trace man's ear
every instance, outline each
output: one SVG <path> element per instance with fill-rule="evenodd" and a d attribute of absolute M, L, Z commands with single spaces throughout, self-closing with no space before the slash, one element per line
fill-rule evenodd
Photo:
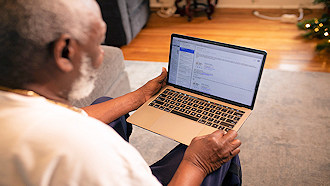
<path fill-rule="evenodd" d="M 72 39 L 69 35 L 65 34 L 62 34 L 60 38 L 56 41 L 55 41 L 53 50 L 54 58 L 55 62 L 59 69 L 63 71 L 64 72 L 68 72 L 72 71 L 74 67 L 72 61 L 71 61 L 73 56 L 74 56 L 75 51 L 73 46 L 72 45 Z"/>

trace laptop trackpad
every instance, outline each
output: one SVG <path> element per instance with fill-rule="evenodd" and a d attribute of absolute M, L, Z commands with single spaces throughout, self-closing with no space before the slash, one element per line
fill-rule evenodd
<path fill-rule="evenodd" d="M 202 125 L 188 119 L 182 117 L 176 116 L 174 116 L 170 114 L 167 114 L 162 116 L 151 126 L 150 130 L 162 135 L 166 136 L 184 144 L 189 145 L 192 139 L 196 136 L 201 132 L 205 126 Z"/>

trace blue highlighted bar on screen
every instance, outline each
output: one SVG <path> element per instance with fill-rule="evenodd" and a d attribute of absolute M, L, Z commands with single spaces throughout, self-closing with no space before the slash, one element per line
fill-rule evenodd
<path fill-rule="evenodd" d="M 180 51 L 187 52 L 193 54 L 194 54 L 194 50 L 181 47 L 180 46 Z"/>

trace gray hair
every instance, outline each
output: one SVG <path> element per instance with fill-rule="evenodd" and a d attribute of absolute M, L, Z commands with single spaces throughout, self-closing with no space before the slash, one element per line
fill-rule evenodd
<path fill-rule="evenodd" d="M 20 88 L 26 83 L 34 81 L 33 76 L 33 72 L 43 67 L 48 61 L 51 56 L 50 50 L 52 43 L 56 41 L 62 34 L 68 34 L 74 39 L 81 43 L 85 43 L 88 38 L 88 34 L 91 28 L 92 22 L 101 18 L 100 10 L 95 0 L 0 0 L 0 85 L 15 88 Z"/>

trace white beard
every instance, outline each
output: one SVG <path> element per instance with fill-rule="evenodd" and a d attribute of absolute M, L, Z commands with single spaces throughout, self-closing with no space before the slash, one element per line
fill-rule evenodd
<path fill-rule="evenodd" d="M 97 77 L 97 69 L 94 69 L 92 65 L 92 61 L 86 54 L 82 54 L 82 61 L 80 69 L 80 73 L 81 73 L 80 77 L 73 82 L 71 91 L 69 93 L 68 97 L 69 101 L 79 100 L 88 96 L 93 90 L 95 86 L 95 82 Z"/>

